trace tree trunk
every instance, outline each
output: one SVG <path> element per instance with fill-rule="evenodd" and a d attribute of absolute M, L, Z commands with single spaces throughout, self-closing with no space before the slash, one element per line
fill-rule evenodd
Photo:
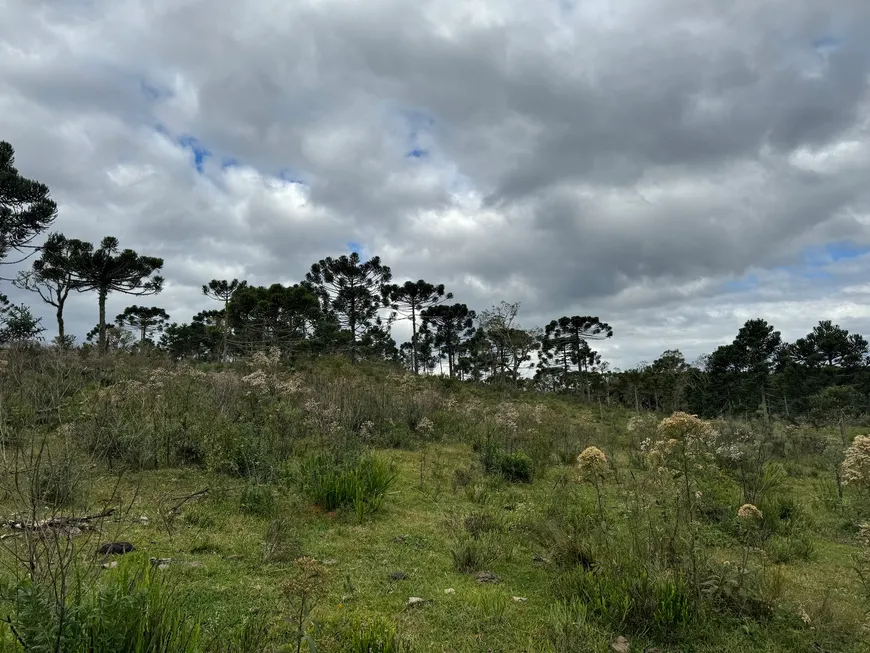
<path fill-rule="evenodd" d="M 60 349 L 66 349 L 65 331 L 65 327 L 63 315 L 63 304 L 62 302 L 58 304 L 56 311 L 56 317 L 58 328 L 58 341 Z"/>
<path fill-rule="evenodd" d="M 98 347 L 101 353 L 106 353 L 108 349 L 106 326 L 106 308 L 107 290 L 104 288 L 100 288 L 98 292 L 99 312 L 99 332 Z"/>
<path fill-rule="evenodd" d="M 417 347 L 416 311 L 415 307 L 412 303 L 411 308 L 412 313 L 411 317 L 412 323 L 412 363 L 414 374 L 418 374 L 419 372 L 418 366 Z"/>

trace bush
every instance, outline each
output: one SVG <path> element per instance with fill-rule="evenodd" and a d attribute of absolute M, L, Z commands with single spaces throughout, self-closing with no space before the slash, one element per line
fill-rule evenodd
<path fill-rule="evenodd" d="M 589 613 L 610 628 L 617 630 L 626 629 L 636 633 L 655 632 L 660 639 L 676 638 L 691 620 L 695 611 L 691 596 L 683 578 L 669 576 L 657 577 L 652 575 L 641 564 L 630 564 L 626 567 L 589 570 L 579 567 L 558 578 L 556 590 L 560 598 L 567 601 L 578 600 L 586 606 Z"/>
<path fill-rule="evenodd" d="M 815 546 L 809 538 L 803 535 L 791 537 L 774 536 L 767 542 L 766 549 L 768 556 L 773 563 L 786 564 L 798 560 L 808 561 L 814 558 L 815 554 Z"/>
<path fill-rule="evenodd" d="M 79 476 L 73 460 L 68 458 L 58 461 L 51 461 L 37 470 L 32 480 L 32 499 L 35 504 L 42 504 L 57 508 L 69 507 L 74 503 L 77 497 L 79 488 Z"/>
<path fill-rule="evenodd" d="M 398 473 L 395 467 L 372 455 L 367 454 L 354 459 L 337 460 L 332 457 L 324 455 L 309 456 L 300 463 L 295 475 L 295 482 L 300 492 L 325 510 L 332 511 L 342 508 L 353 508 L 360 518 L 365 514 L 377 512 L 382 508 L 386 495 L 397 479 Z"/>
<path fill-rule="evenodd" d="M 298 558 L 301 554 L 302 550 L 300 542 L 293 524 L 287 519 L 280 518 L 272 520 L 268 524 L 264 538 L 263 551 L 264 562 L 268 563 L 275 562 L 286 562 Z"/>
<path fill-rule="evenodd" d="M 271 517 L 275 511 L 275 500 L 272 487 L 268 485 L 255 484 L 249 482 L 243 489 L 240 496 L 239 504 L 239 508 L 242 513 L 254 516 L 266 518 Z"/>
<path fill-rule="evenodd" d="M 491 444 L 487 444 L 482 447 L 481 456 L 481 462 L 487 474 L 497 474 L 512 482 L 518 482 L 531 483 L 534 473 L 534 464 L 531 458 L 525 453 L 521 451 L 510 453 L 506 453 Z"/>
<path fill-rule="evenodd" d="M 200 650 L 199 624 L 191 620 L 181 604 L 168 591 L 165 576 L 150 573 L 149 566 L 143 566 L 133 573 L 126 567 L 102 588 L 59 602 L 52 588 L 25 580 L 15 584 L 7 583 L 0 586 L 0 599 L 7 605 L 8 624 L 26 651 L 41 652 L 63 651 L 67 653 L 114 653 L 121 651 L 136 653 L 191 653 Z"/>
<path fill-rule="evenodd" d="M 410 653 L 411 649 L 409 644 L 397 634 L 396 626 L 385 622 L 379 619 L 358 624 L 342 635 L 342 650 L 348 653 Z"/>
<path fill-rule="evenodd" d="M 462 573 L 470 573 L 481 570 L 494 560 L 497 556 L 497 550 L 495 544 L 488 539 L 472 539 L 461 536 L 454 544 L 451 550 L 454 569 Z"/>

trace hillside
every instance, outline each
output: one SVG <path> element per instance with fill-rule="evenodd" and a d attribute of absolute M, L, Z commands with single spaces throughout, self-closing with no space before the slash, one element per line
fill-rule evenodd
<path fill-rule="evenodd" d="M 770 421 L 745 422 L 705 421 L 686 414 L 638 413 L 566 396 L 409 375 L 398 368 L 326 358 L 291 369 L 261 353 L 237 365 L 173 364 L 155 356 L 93 356 L 44 350 L 4 353 L 0 383 L 4 466 L 2 480 L 2 651 L 442 651 L 482 652 L 679 651 L 867 651 L 870 566 L 870 533 L 860 528 L 870 511 L 870 446 L 862 450 L 861 425 L 828 431 Z M 99 547 L 111 542 L 133 544 L 133 552 L 94 556 Z"/>

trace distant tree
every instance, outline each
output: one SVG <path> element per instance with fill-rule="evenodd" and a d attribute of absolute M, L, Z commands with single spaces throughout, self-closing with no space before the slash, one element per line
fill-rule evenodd
<path fill-rule="evenodd" d="M 481 312 L 478 316 L 478 327 L 472 345 L 475 351 L 476 364 L 482 369 L 476 375 L 483 376 L 483 369 L 489 368 L 486 374 L 489 380 L 506 380 L 519 384 L 520 371 L 524 364 L 534 368 L 532 361 L 533 353 L 540 348 L 541 333 L 534 330 L 524 330 L 517 325 L 517 318 L 521 303 L 510 303 L 503 301 L 501 303 Z"/>
<path fill-rule="evenodd" d="M 313 348 L 313 342 L 321 333 L 323 316 L 318 299 L 310 287 L 300 284 L 289 286 L 274 284 L 268 287 L 262 287 L 243 285 L 238 288 L 227 305 L 227 323 L 234 336 L 234 345 L 248 349 L 261 349 L 277 346 L 286 354 Z M 223 319 L 222 315 L 214 314 L 214 320 Z"/>
<path fill-rule="evenodd" d="M 418 372 L 431 373 L 438 365 L 440 358 L 435 342 L 435 334 L 423 320 L 421 315 L 421 323 L 417 330 L 417 340 L 416 351 L 411 341 L 403 343 L 399 349 L 400 360 L 407 369 L 414 372 L 415 360 Z"/>
<path fill-rule="evenodd" d="M 544 357 L 550 364 L 556 363 L 561 366 L 563 370 L 565 388 L 569 387 L 570 369 L 576 369 L 578 381 L 589 363 L 589 355 L 588 340 L 602 340 L 612 337 L 613 329 L 597 317 L 591 316 L 566 316 L 552 321 L 546 325 L 541 341 L 541 350 Z"/>
<path fill-rule="evenodd" d="M 135 344 L 135 335 L 129 330 L 110 323 L 105 325 L 102 331 L 99 324 L 95 325 L 86 335 L 86 342 L 88 347 L 92 347 L 95 341 L 99 344 L 100 333 L 103 332 L 105 340 L 105 348 L 99 350 L 101 353 L 109 351 L 119 351 L 130 350 Z"/>
<path fill-rule="evenodd" d="M 450 377 L 456 377 L 458 370 L 458 359 L 464 344 L 474 334 L 474 321 L 476 317 L 475 311 L 469 309 L 467 304 L 457 304 L 450 305 L 436 305 L 425 309 L 420 313 L 424 329 L 432 334 L 432 344 L 443 352 L 448 364 L 448 373 Z"/>
<path fill-rule="evenodd" d="M 649 372 L 652 376 L 655 395 L 655 402 L 657 411 L 662 409 L 670 413 L 683 409 L 684 397 L 689 378 L 690 367 L 681 351 L 677 350 L 666 350 L 649 366 Z"/>
<path fill-rule="evenodd" d="M 41 256 L 33 262 L 32 269 L 25 271 L 21 271 L 13 282 L 15 286 L 28 291 L 37 293 L 43 301 L 55 308 L 58 331 L 57 342 L 61 348 L 68 347 L 69 341 L 65 334 L 64 312 L 65 304 L 70 292 L 77 286 L 71 266 L 72 261 L 83 245 L 82 241 L 75 239 L 68 239 L 61 233 L 52 233 L 42 248 Z"/>
<path fill-rule="evenodd" d="M 202 286 L 202 292 L 206 296 L 222 302 L 225 315 L 230 300 L 237 289 L 247 286 L 247 282 L 234 279 L 232 281 L 212 279 L 208 284 Z M 228 323 L 225 320 L 222 325 L 222 342 L 220 355 L 220 359 L 225 359 L 227 352 L 227 348 L 229 329 Z"/>
<path fill-rule="evenodd" d="M 792 351 L 798 362 L 809 367 L 838 367 L 845 370 L 852 370 L 866 363 L 868 351 L 868 341 L 858 334 L 851 334 L 846 330 L 828 320 L 824 320 L 812 329 L 811 333 L 804 337 L 797 340 L 792 347 Z"/>
<path fill-rule="evenodd" d="M 139 340 L 140 346 L 145 344 L 150 338 L 153 333 L 162 333 L 169 323 L 169 316 L 163 308 L 132 305 L 128 307 L 114 319 L 118 326 L 133 328 L 139 332 Z"/>
<path fill-rule="evenodd" d="M 371 339 L 371 328 L 382 329 L 382 321 L 378 312 L 381 306 L 385 285 L 393 278 L 389 266 L 382 265 L 380 258 L 376 256 L 365 262 L 361 262 L 359 255 L 355 252 L 350 255 L 343 255 L 337 258 L 328 257 L 312 265 L 311 269 L 306 275 L 306 281 L 318 295 L 325 313 L 333 315 L 341 327 L 349 332 L 350 357 L 356 362 L 361 339 L 365 333 Z"/>
<path fill-rule="evenodd" d="M 49 228 L 56 219 L 57 211 L 56 203 L 50 199 L 48 187 L 41 183 L 22 176 L 14 166 L 14 149 L 8 142 L 0 141 L 0 263 L 8 256 L 11 251 L 19 252 L 28 247 L 34 238 Z"/>
<path fill-rule="evenodd" d="M 41 318 L 36 318 L 25 304 L 9 306 L 4 312 L 0 324 L 0 344 L 21 347 L 35 342 L 42 339 L 41 334 L 46 330 L 41 325 Z"/>
<path fill-rule="evenodd" d="M 421 279 L 415 282 L 409 280 L 400 286 L 395 284 L 383 286 L 384 302 L 405 319 L 410 319 L 412 327 L 411 352 L 411 368 L 414 373 L 419 373 L 418 356 L 418 331 L 417 324 L 421 311 L 453 298 L 453 293 L 445 293 L 444 284 L 434 285 Z"/>
<path fill-rule="evenodd" d="M 162 290 L 164 279 L 156 274 L 163 266 L 163 258 L 139 255 L 131 249 L 119 250 L 118 239 L 106 236 L 96 250 L 91 243 L 83 243 L 69 262 L 76 291 L 94 291 L 98 292 L 99 316 L 99 331 L 98 346 L 101 351 L 107 351 L 106 330 L 106 300 L 109 293 L 114 292 L 137 296 L 157 294 Z"/>

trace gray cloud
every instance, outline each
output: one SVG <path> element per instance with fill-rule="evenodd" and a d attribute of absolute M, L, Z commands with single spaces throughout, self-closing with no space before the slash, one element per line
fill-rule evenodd
<path fill-rule="evenodd" d="M 447 283 L 459 299 L 481 309 L 502 299 L 522 302 L 525 322 L 537 325 L 564 314 L 597 314 L 615 326 L 616 337 L 603 348 L 622 367 L 680 345 L 697 354 L 733 337 L 742 320 L 760 314 L 798 336 L 824 315 L 870 333 L 870 321 L 855 280 L 870 272 L 866 256 L 832 262 L 825 277 L 801 275 L 803 251 L 845 241 L 870 247 L 870 97 L 868 93 L 870 8 L 866 2 L 639 0 L 613 4 L 490 0 L 486 3 L 317 0 L 295 2 L 206 0 L 77 0 L 6 0 L 0 4 L 0 137 L 13 143 L 21 170 L 47 183 L 61 206 L 57 229 L 83 239 L 117 234 L 123 245 L 165 258 L 169 289 L 147 302 L 165 306 L 180 320 L 209 305 L 198 286 L 213 277 L 246 278 L 256 283 L 299 280 L 314 259 L 341 253 L 354 241 L 392 266 L 395 275 Z M 81 335 L 96 321 L 95 300 L 77 296 L 68 322 Z M 759 280 L 735 291 L 725 284 L 749 273 Z M 138 300 L 114 296 L 110 313 Z"/>

